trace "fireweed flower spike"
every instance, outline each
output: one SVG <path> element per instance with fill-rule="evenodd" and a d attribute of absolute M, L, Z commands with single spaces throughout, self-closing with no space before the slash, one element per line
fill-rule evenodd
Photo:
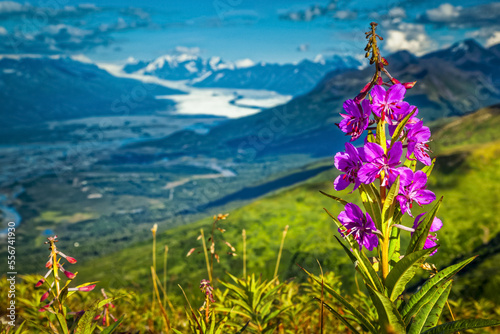
<path fill-rule="evenodd" d="M 437 236 L 438 235 L 429 233 L 424 245 L 423 249 L 428 249 L 437 245 Z M 430 228 L 430 232 L 434 232 L 434 233 L 438 231 L 442 228 L 443 224 L 440 218 L 435 217 L 432 223 Z M 416 217 L 413 227 L 414 230 L 418 228 L 420 221 L 421 217 L 426 213 L 424 212 Z M 430 254 L 430 256 L 434 255 L 437 251 L 437 249 Z"/>
<path fill-rule="evenodd" d="M 405 167 L 399 168 L 400 178 L 400 190 L 397 199 L 399 201 L 402 213 L 408 213 L 409 216 L 413 217 L 411 210 L 414 201 L 420 206 L 429 204 L 437 198 L 434 193 L 426 189 L 427 175 L 421 171 L 414 172 L 410 169 Z"/>
<path fill-rule="evenodd" d="M 345 143 L 345 152 L 338 152 L 335 156 L 335 160 L 334 164 L 337 169 L 345 173 L 340 175 L 335 179 L 334 184 L 334 188 L 338 191 L 343 190 L 348 187 L 352 183 L 354 183 L 353 191 L 357 189 L 361 183 L 358 178 L 358 173 L 359 169 L 363 166 L 362 157 L 364 153 L 363 149 L 358 149 L 349 143 Z"/>
<path fill-rule="evenodd" d="M 430 166 L 432 162 L 430 157 L 428 153 L 429 149 L 428 143 L 430 139 L 431 133 L 428 127 L 423 126 L 423 121 L 419 121 L 409 129 L 407 136 L 408 148 L 406 157 L 409 159 L 412 153 L 414 154 L 417 160 L 428 166 Z"/>
<path fill-rule="evenodd" d="M 366 130 L 369 124 L 369 117 L 371 113 L 369 102 L 370 101 L 364 100 L 359 104 L 354 101 L 350 99 L 344 102 L 343 107 L 347 114 L 339 114 L 344 118 L 338 125 L 341 130 L 346 134 L 351 136 L 351 142 L 357 139 L 360 137 L 364 130 Z"/>
<path fill-rule="evenodd" d="M 359 169 L 358 174 L 359 179 L 362 183 L 369 184 L 375 181 L 376 178 L 380 177 L 381 172 L 384 172 L 384 178 L 381 185 L 384 186 L 388 186 L 390 180 L 395 180 L 399 172 L 397 166 L 401 163 L 400 159 L 403 151 L 402 143 L 398 141 L 392 147 L 385 155 L 384 150 L 380 145 L 373 143 L 365 143 L 364 150 L 365 158 L 368 163 Z"/>
<path fill-rule="evenodd" d="M 345 230 L 339 229 L 339 233 L 345 238 L 351 235 L 358 242 L 360 251 L 364 246 L 367 250 L 371 251 L 378 246 L 378 237 L 374 234 L 378 232 L 372 219 L 368 213 L 364 214 L 358 206 L 352 203 L 348 203 L 345 207 L 345 211 L 340 212 L 338 218 L 339 220 L 345 228 Z"/>

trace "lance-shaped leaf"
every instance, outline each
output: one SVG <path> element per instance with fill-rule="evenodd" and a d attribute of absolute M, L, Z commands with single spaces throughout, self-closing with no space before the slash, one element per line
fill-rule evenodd
<path fill-rule="evenodd" d="M 424 331 L 432 328 L 436 326 L 438 322 L 451 290 L 452 280 L 449 280 L 443 287 L 444 292 L 440 293 L 439 297 L 434 305 L 431 310 L 430 310 L 424 325 L 421 331 Z M 416 322 L 420 320 L 421 311 L 417 317 L 417 321 Z M 424 307 L 427 308 L 427 305 Z"/>
<path fill-rule="evenodd" d="M 407 249 L 405 254 L 408 255 L 416 251 L 423 249 L 425 242 L 428 237 L 431 226 L 442 203 L 443 198 L 442 196 L 432 209 L 425 215 L 425 219 L 421 222 L 413 234 Z"/>
<path fill-rule="evenodd" d="M 414 114 L 416 112 L 417 108 L 413 108 L 415 109 L 405 117 L 398 125 L 395 130 L 391 139 L 390 147 L 399 139 L 400 135 L 407 123 Z"/>
<path fill-rule="evenodd" d="M 348 202 L 340 198 L 326 193 L 320 190 L 319 192 L 324 195 L 328 197 L 333 199 L 338 202 L 344 206 L 348 203 Z"/>
<path fill-rule="evenodd" d="M 473 257 L 451 266 L 439 272 L 422 286 L 419 291 L 414 294 L 403 307 L 401 313 L 404 319 L 406 324 L 408 324 L 410 319 L 430 300 L 438 288 L 448 281 L 459 271 L 469 263 L 476 258 Z"/>
<path fill-rule="evenodd" d="M 386 291 L 378 275 L 374 269 L 371 263 L 364 253 L 355 248 L 353 248 L 352 252 L 343 244 L 337 236 L 335 237 L 349 257 L 354 264 L 356 269 L 362 276 L 366 283 L 372 285 L 376 290 L 381 291 Z"/>
<path fill-rule="evenodd" d="M 388 290 L 389 299 L 394 302 L 402 292 L 403 293 L 407 284 L 414 276 L 416 271 L 429 255 L 433 251 L 438 247 L 436 246 L 431 248 L 423 250 L 418 251 L 410 254 L 406 256 L 398 262 L 390 272 L 385 281 L 385 285 Z"/>
<path fill-rule="evenodd" d="M 432 297 L 420 310 L 416 315 L 413 322 L 411 326 L 408 334 L 419 334 L 422 332 L 423 328 L 429 317 L 434 308 L 440 300 L 442 304 L 439 308 L 438 304 L 439 312 L 438 310 L 439 315 L 440 315 L 445 302 L 448 297 L 451 287 L 452 279 L 443 285 L 439 287 Z M 445 298 L 443 302 L 441 296 Z"/>
<path fill-rule="evenodd" d="M 500 320 L 496 319 L 467 319 L 451 322 L 449 322 L 433 328 L 422 333 L 423 334 L 448 334 L 455 333 L 462 330 L 479 328 L 486 327 L 496 326 L 500 325 Z"/>
<path fill-rule="evenodd" d="M 360 184 L 362 185 L 358 188 L 360 193 L 361 199 L 366 210 L 372 218 L 374 222 L 377 229 L 381 230 L 382 226 L 382 219 L 381 210 L 382 204 L 381 206 L 380 196 L 376 187 L 371 184 L 368 185 L 364 184 Z"/>
<path fill-rule="evenodd" d="M 336 311 L 329 305 L 327 303 L 320 301 L 322 300 L 314 296 L 314 298 L 325 306 L 328 311 L 329 311 L 338 319 L 352 332 L 356 334 L 359 334 L 359 331 L 355 328 L 340 314 Z"/>
<path fill-rule="evenodd" d="M 370 286 L 367 286 L 372 300 L 377 310 L 379 318 L 380 329 L 380 333 L 394 333 L 401 334 L 405 333 L 405 326 L 402 318 L 395 305 L 391 300 L 381 293 L 372 289 Z"/>
<path fill-rule="evenodd" d="M 375 328 L 371 323 L 366 317 L 366 316 L 359 311 L 346 300 L 342 296 L 326 283 L 305 269 L 299 266 L 306 274 L 319 284 L 323 286 L 324 290 L 341 303 L 354 317 L 358 323 L 368 329 L 372 333 L 376 334 L 378 333 Z"/>
<path fill-rule="evenodd" d="M 422 172 L 427 173 L 425 174 L 429 177 L 435 165 L 436 159 L 437 158 L 433 158 L 430 166 L 425 166 L 422 168 Z"/>
<path fill-rule="evenodd" d="M 108 327 L 104 329 L 101 333 L 102 334 L 110 334 L 114 332 L 118 329 L 118 327 L 124 319 L 124 316 L 122 316 L 116 321 Z"/>

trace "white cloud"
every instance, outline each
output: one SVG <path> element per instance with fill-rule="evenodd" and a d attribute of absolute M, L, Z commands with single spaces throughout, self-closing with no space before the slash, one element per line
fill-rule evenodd
<path fill-rule="evenodd" d="M 349 20 L 356 19 L 357 15 L 357 13 L 353 11 L 349 10 L 337 10 L 333 15 L 334 18 L 341 20 Z"/>
<path fill-rule="evenodd" d="M 486 41 L 486 46 L 489 47 L 500 43 L 500 31 L 497 31 L 493 33 L 491 37 L 489 37 Z"/>
<path fill-rule="evenodd" d="M 405 18 L 406 16 L 406 12 L 403 8 L 399 7 L 394 7 L 390 9 L 388 13 L 388 16 L 394 19 L 397 18 Z"/>
<path fill-rule="evenodd" d="M 7 31 L 4 27 L 0 26 L 0 36 L 5 35 L 3 36 L 7 35 Z"/>
<path fill-rule="evenodd" d="M 0 4 L 0 12 L 1 14 L 12 13 L 17 13 L 25 11 L 27 7 L 19 3 L 11 1 L 1 1 Z"/>
<path fill-rule="evenodd" d="M 462 8 L 461 6 L 454 6 L 448 3 L 445 3 L 434 9 L 430 9 L 426 11 L 426 16 L 430 21 L 437 22 L 449 22 L 454 20 L 459 17 L 461 12 Z"/>
<path fill-rule="evenodd" d="M 425 54 L 435 47 L 435 42 L 429 37 L 425 31 L 424 26 L 419 24 L 402 23 L 398 25 L 397 30 L 388 30 L 387 37 L 385 40 L 385 49 L 391 52 L 394 52 L 402 50 L 407 50 L 414 54 L 419 55 Z"/>
<path fill-rule="evenodd" d="M 184 54 L 194 55 L 198 55 L 200 52 L 201 51 L 199 47 L 192 47 L 179 46 L 175 47 L 175 53 Z"/>

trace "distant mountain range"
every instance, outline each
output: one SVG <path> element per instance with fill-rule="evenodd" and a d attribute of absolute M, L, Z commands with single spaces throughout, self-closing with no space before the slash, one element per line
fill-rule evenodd
<path fill-rule="evenodd" d="M 9 128 L 19 126 L 31 126 L 47 121 L 56 121 L 97 116 L 124 116 L 173 110 L 174 102 L 167 99 L 155 99 L 156 95 L 183 94 L 183 92 L 157 85 L 145 84 L 135 80 L 118 78 L 99 68 L 94 64 L 78 61 L 68 57 L 18 57 L 14 58 L 4 57 L 0 59 L 0 99 L 2 103 L 0 114 L 3 125 Z"/>
<path fill-rule="evenodd" d="M 339 121 L 338 113 L 342 110 L 342 103 L 345 99 L 353 98 L 372 76 L 374 68 L 368 67 L 361 70 L 335 71 L 328 73 L 310 93 L 295 98 L 286 104 L 272 108 L 251 116 L 228 121 L 215 127 L 205 136 L 188 131 L 182 131 L 167 137 L 131 145 L 123 149 L 124 152 L 161 150 L 168 156 L 188 155 L 197 156 L 203 155 L 220 158 L 235 157 L 242 159 L 255 159 L 259 157 L 299 153 L 309 154 L 313 156 L 328 156 L 339 150 L 346 139 L 334 124 Z M 401 51 L 387 57 L 389 63 L 388 70 L 401 81 L 417 81 L 417 85 L 407 93 L 407 101 L 419 107 L 419 117 L 426 121 L 430 121 L 449 116 L 462 115 L 484 106 L 492 105 L 500 101 L 500 58 L 497 52 L 498 46 L 486 49 L 473 40 L 467 40 L 443 50 L 431 53 L 419 58 L 406 51 Z"/>
<path fill-rule="evenodd" d="M 149 62 L 137 61 L 125 65 L 123 70 L 128 73 L 138 73 L 150 75 L 169 80 L 186 80 L 189 85 L 196 87 L 208 87 L 242 89 L 262 89 L 274 91 L 281 94 L 297 96 L 306 93 L 312 89 L 325 74 L 332 71 L 342 71 L 347 69 L 358 68 L 362 63 L 350 56 L 342 57 L 337 55 L 326 57 L 319 55 L 313 60 L 305 59 L 296 64 L 274 64 L 262 62 L 254 63 L 248 59 L 233 63 L 224 61 L 218 57 L 212 57 L 208 59 L 203 59 L 196 55 L 181 54 L 179 55 L 166 55 Z"/>

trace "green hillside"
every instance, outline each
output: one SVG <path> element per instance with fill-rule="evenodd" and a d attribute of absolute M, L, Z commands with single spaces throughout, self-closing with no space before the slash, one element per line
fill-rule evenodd
<path fill-rule="evenodd" d="M 438 196 L 444 196 L 444 203 L 438 215 L 444 222 L 444 227 L 438 234 L 440 250 L 431 260 L 439 268 L 467 255 L 480 254 L 473 274 L 466 273 L 456 279 L 455 294 L 469 286 L 467 294 L 471 295 L 470 285 L 476 285 L 475 297 L 481 296 L 500 302 L 497 292 L 500 287 L 499 268 L 493 265 L 500 255 L 498 236 L 500 231 L 500 188 L 497 183 L 500 178 L 500 139 L 498 133 L 500 117 L 500 108 L 496 107 L 485 108 L 440 127 L 434 137 L 439 138 L 440 146 L 435 148 L 438 162 L 430 180 L 430 188 Z M 298 185 L 277 191 L 242 207 L 229 211 L 231 216 L 220 225 L 227 230 L 223 238 L 236 247 L 237 257 L 224 256 L 227 246 L 222 243 L 217 244 L 221 257 L 221 264 L 215 267 L 216 277 L 224 277 L 224 271 L 230 268 L 232 274 L 242 274 L 242 229 L 247 231 L 248 272 L 260 273 L 269 278 L 273 273 L 283 229 L 289 224 L 280 271 L 280 278 L 305 278 L 296 264 L 315 270 L 319 259 L 325 271 L 334 271 L 342 276 L 347 287 L 352 286 L 354 272 L 349 261 L 334 239 L 337 233 L 333 223 L 323 211 L 323 207 L 338 215 L 341 206 L 319 193 L 319 189 L 334 194 L 332 183 L 337 171 L 330 169 Z M 157 239 L 158 272 L 163 273 L 162 260 L 164 245 L 169 245 L 168 269 L 169 289 L 175 293 L 177 284 L 196 286 L 199 281 L 207 276 L 203 254 L 194 253 L 191 257 L 185 258 L 189 248 L 202 246 L 196 239 L 202 227 L 207 235 L 211 225 L 211 216 L 196 223 L 160 232 Z M 85 259 L 81 259 L 79 279 L 100 280 L 104 286 L 118 287 L 127 286 L 145 287 L 149 285 L 151 258 L 151 242 L 138 244 L 100 259 L 98 269 L 93 261 L 85 266 Z M 335 194 L 347 200 L 354 196 L 344 192 Z M 319 164 L 332 164 L 333 158 Z M 412 220 L 407 220 L 406 224 L 411 226 Z"/>

